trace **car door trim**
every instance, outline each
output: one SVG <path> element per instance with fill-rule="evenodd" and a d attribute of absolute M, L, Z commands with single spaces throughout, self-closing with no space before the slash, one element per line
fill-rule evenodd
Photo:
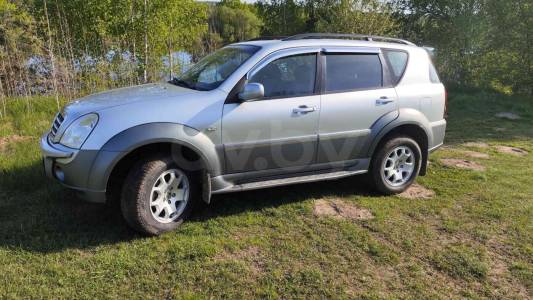
<path fill-rule="evenodd" d="M 319 139 L 322 140 L 345 138 L 368 136 L 371 132 L 372 131 L 369 129 L 363 129 L 361 130 L 354 130 L 338 132 L 329 133 L 325 133 L 319 134 Z"/>
<path fill-rule="evenodd" d="M 317 137 L 314 133 L 313 135 L 305 135 L 296 137 L 292 137 L 273 139 L 267 139 L 255 141 L 239 143 L 234 143 L 224 144 L 226 151 L 237 150 L 251 149 L 259 147 L 268 146 L 284 145 L 292 143 L 301 142 L 306 142 L 315 141 Z"/>

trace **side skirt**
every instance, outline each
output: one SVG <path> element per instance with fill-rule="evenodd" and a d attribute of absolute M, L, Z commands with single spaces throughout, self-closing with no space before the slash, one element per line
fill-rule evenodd
<path fill-rule="evenodd" d="M 366 173 L 368 170 L 369 159 L 361 159 L 353 164 L 349 164 L 339 167 L 324 169 L 310 170 L 302 172 L 295 172 L 283 174 L 267 176 L 259 176 L 252 179 L 244 180 L 246 174 L 238 174 L 241 180 L 234 180 L 237 174 L 224 175 L 211 178 L 212 194 L 217 194 L 235 192 L 281 186 L 319 181 L 334 180 L 355 175 Z M 268 174 L 269 170 L 264 172 Z M 253 175 L 259 175 L 257 173 Z"/>

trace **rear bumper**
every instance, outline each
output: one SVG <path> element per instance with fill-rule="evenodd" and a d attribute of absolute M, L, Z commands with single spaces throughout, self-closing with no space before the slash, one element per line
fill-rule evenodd
<path fill-rule="evenodd" d="M 429 151 L 431 152 L 436 150 L 442 146 L 444 142 L 445 134 L 447 123 L 445 119 L 442 119 L 442 120 L 435 122 L 430 123 L 431 128 L 430 128 L 432 136 L 432 140 L 430 144 L 429 146 L 428 144 Z"/>
<path fill-rule="evenodd" d="M 437 150 L 443 146 L 443 143 L 442 143 L 440 144 L 439 144 L 429 149 L 428 148 L 429 153 L 431 153 Z"/>
<path fill-rule="evenodd" d="M 90 189 L 87 185 L 91 169 L 94 161 L 99 151 L 88 151 L 71 149 L 60 145 L 50 143 L 47 133 L 41 137 L 40 146 L 43 159 L 43 165 L 46 176 L 58 182 L 64 186 L 75 191 L 79 198 L 90 202 L 103 203 L 106 201 L 106 191 Z"/>

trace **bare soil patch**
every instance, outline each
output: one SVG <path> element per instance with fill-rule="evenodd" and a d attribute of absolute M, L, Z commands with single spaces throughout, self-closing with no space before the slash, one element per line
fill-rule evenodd
<path fill-rule="evenodd" d="M 490 158 L 490 156 L 489 154 L 473 151 L 462 151 L 462 152 L 465 156 L 473 158 L 488 159 Z"/>
<path fill-rule="evenodd" d="M 410 199 L 430 199 L 434 197 L 435 196 L 435 192 L 434 191 L 423 186 L 415 183 L 416 184 L 411 185 L 408 189 L 397 195 L 400 197 Z"/>
<path fill-rule="evenodd" d="M 251 246 L 251 247 L 233 252 L 227 252 L 225 251 L 219 255 L 215 256 L 215 259 L 221 261 L 229 261 L 234 260 L 243 261 L 247 262 L 247 264 L 250 270 L 254 275 L 258 275 L 263 271 L 264 267 L 262 260 L 261 252 L 259 247 L 255 246 Z"/>
<path fill-rule="evenodd" d="M 495 148 L 498 152 L 502 153 L 515 155 L 518 156 L 524 156 L 528 154 L 528 153 L 526 150 L 518 148 L 508 146 L 504 146 L 498 145 L 499 146 L 495 146 Z"/>
<path fill-rule="evenodd" d="M 496 117 L 501 118 L 512 120 L 517 120 L 521 118 L 519 115 L 511 112 L 500 112 L 495 115 Z"/>
<path fill-rule="evenodd" d="M 372 213 L 368 210 L 363 208 L 359 208 L 353 205 L 347 203 L 339 199 L 331 199 L 327 200 L 316 200 L 313 211 L 315 216 L 329 216 L 338 219 L 366 220 L 375 218 Z"/>
<path fill-rule="evenodd" d="M 461 159 L 453 159 L 449 158 L 451 159 L 441 159 L 440 162 L 444 165 L 448 167 L 453 167 L 462 169 L 466 169 L 478 171 L 485 171 L 485 167 L 482 165 L 478 163 L 472 161 Z"/>
<path fill-rule="evenodd" d="M 481 142 L 466 142 L 468 143 L 464 143 L 463 146 L 467 147 L 482 148 L 489 148 L 489 145 L 487 143 Z"/>
<path fill-rule="evenodd" d="M 8 144 L 15 142 L 27 141 L 28 140 L 32 138 L 33 137 L 28 136 L 12 135 L 10 136 L 0 137 L 0 152 L 6 151 Z"/>

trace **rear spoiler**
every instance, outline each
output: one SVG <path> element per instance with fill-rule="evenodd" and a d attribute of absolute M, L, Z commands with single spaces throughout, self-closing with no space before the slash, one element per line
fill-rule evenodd
<path fill-rule="evenodd" d="M 427 51 L 431 58 L 434 58 L 436 53 L 436 49 L 434 47 L 428 46 L 422 46 L 423 49 Z"/>

